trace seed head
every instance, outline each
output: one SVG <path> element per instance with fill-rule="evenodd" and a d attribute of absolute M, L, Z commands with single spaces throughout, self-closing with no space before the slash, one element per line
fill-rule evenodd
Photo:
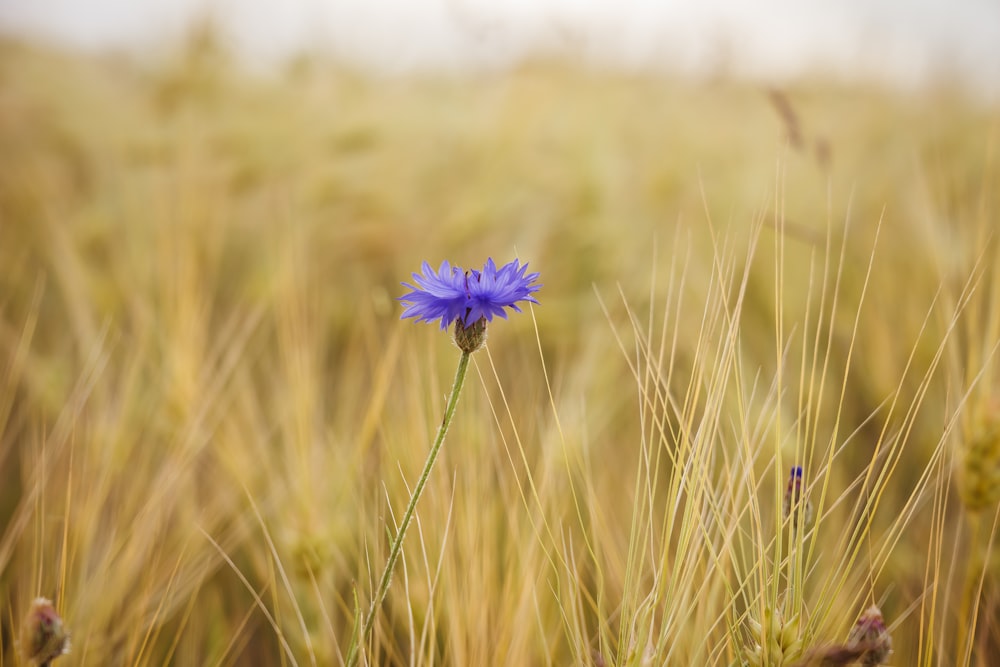
<path fill-rule="evenodd" d="M 959 472 L 959 491 L 961 498 L 967 509 L 974 512 L 983 510 L 996 504 L 1000 497 L 1000 401 L 994 401 L 975 422 L 969 429 Z"/>
<path fill-rule="evenodd" d="M 796 614 L 786 619 L 780 609 L 773 609 L 769 607 L 764 610 L 762 622 L 749 617 L 748 622 L 753 642 L 744 649 L 745 663 L 751 667 L 763 667 L 789 665 L 802 656 L 804 646 L 800 634 L 799 614 Z"/>

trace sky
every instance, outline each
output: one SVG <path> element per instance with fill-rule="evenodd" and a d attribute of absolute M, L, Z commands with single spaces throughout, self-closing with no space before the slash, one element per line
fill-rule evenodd
<path fill-rule="evenodd" d="M 537 54 L 559 53 L 597 63 L 634 68 L 662 68 L 699 73 L 725 69 L 763 79 L 784 79 L 814 68 L 847 77 L 872 77 L 907 86 L 940 77 L 958 78 L 973 88 L 1000 98 L 1000 0 L 705 0 L 699 1 L 653 0 L 0 0 L 0 31 L 93 50 L 161 51 L 178 42 L 193 22 L 212 16 L 226 44 L 249 62 L 271 63 L 306 52 L 326 53 L 390 72 L 433 69 L 468 70 L 505 67 Z"/>

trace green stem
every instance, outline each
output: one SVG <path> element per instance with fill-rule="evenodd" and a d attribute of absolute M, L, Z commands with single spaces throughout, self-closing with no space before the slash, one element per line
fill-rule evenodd
<path fill-rule="evenodd" d="M 360 646 L 366 644 L 370 636 L 377 612 L 387 593 L 395 566 L 401 552 L 403 540 L 414 514 L 416 506 L 428 479 L 442 445 L 456 409 L 457 404 L 465 379 L 471 353 L 463 352 L 459 362 L 454 381 L 442 421 L 422 472 L 411 497 L 390 550 L 389 557 L 381 577 L 375 597 L 365 619 L 364 625 L 359 638 L 357 634 L 353 634 L 346 662 L 347 667 L 355 667 L 360 657 Z"/>

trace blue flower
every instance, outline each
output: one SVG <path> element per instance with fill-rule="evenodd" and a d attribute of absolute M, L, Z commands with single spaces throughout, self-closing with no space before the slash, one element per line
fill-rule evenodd
<path fill-rule="evenodd" d="M 436 273 L 426 261 L 422 267 L 423 274 L 413 273 L 414 284 L 401 283 L 412 291 L 398 298 L 405 307 L 402 318 L 416 317 L 418 321 L 430 322 L 440 320 L 441 329 L 445 328 L 458 319 L 466 329 L 485 317 L 488 322 L 496 316 L 506 319 L 505 307 L 521 312 L 516 303 L 522 301 L 538 303 L 532 295 L 540 289 L 541 285 L 532 284 L 540 277 L 538 273 L 526 274 L 527 264 L 521 265 L 517 259 L 497 269 L 491 257 L 481 270 L 465 271 L 444 261 Z"/>

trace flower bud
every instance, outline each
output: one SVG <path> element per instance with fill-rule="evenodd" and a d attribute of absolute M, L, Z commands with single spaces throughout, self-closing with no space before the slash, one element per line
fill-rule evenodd
<path fill-rule="evenodd" d="M 891 636 L 886 627 L 881 611 L 876 605 L 871 605 L 860 617 L 850 632 L 847 644 L 847 648 L 864 648 L 865 652 L 861 655 L 860 664 L 874 666 L 885 664 L 893 652 Z"/>
<path fill-rule="evenodd" d="M 791 471 L 783 500 L 783 519 L 791 521 L 791 531 L 797 530 L 800 518 L 799 514 L 800 508 L 803 514 L 801 518 L 804 526 L 808 527 L 812 523 L 814 510 L 811 502 L 803 493 L 803 468 L 799 466 L 793 466 Z"/>
<path fill-rule="evenodd" d="M 30 664 L 46 666 L 55 658 L 69 652 L 69 634 L 51 601 L 41 597 L 34 600 L 30 610 L 24 620 L 21 631 L 20 648 L 24 659 Z"/>

